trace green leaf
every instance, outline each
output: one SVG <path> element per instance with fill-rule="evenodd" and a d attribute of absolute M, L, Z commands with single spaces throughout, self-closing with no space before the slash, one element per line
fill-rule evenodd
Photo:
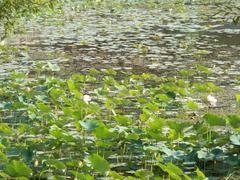
<path fill-rule="evenodd" d="M 210 69 L 206 67 L 201 65 L 197 65 L 197 67 L 196 67 L 198 71 L 199 71 L 206 74 L 210 74 L 211 72 L 211 70 Z"/>
<path fill-rule="evenodd" d="M 182 179 L 179 175 L 175 174 L 174 170 L 173 172 L 170 166 L 170 168 L 165 165 L 160 163 L 158 166 L 164 171 L 168 173 L 171 178 L 175 180 L 182 180 Z"/>
<path fill-rule="evenodd" d="M 153 172 L 150 171 L 145 169 L 140 169 L 136 171 L 135 174 L 137 176 L 141 178 L 149 178 L 153 176 Z"/>
<path fill-rule="evenodd" d="M 240 103 L 240 94 L 236 94 L 236 99 L 237 103 Z"/>
<path fill-rule="evenodd" d="M 88 157 L 88 159 L 91 163 L 91 167 L 98 172 L 104 175 L 106 172 L 110 170 L 110 166 L 108 162 L 103 158 L 100 156 L 96 154 L 92 154 L 92 155 Z"/>
<path fill-rule="evenodd" d="M 87 174 L 83 173 L 85 174 L 75 171 L 71 170 L 68 172 L 71 172 L 77 180 L 94 180 L 94 179 L 91 175 Z"/>
<path fill-rule="evenodd" d="M 195 171 L 197 175 L 197 179 L 201 180 L 202 178 L 202 180 L 205 179 L 206 179 L 206 177 L 202 171 L 201 172 L 199 168 L 198 167 L 196 171 Z"/>
<path fill-rule="evenodd" d="M 170 101 L 172 99 L 170 97 L 165 94 L 160 94 L 155 97 L 156 98 L 157 98 L 161 101 L 166 103 Z"/>
<path fill-rule="evenodd" d="M 230 117 L 229 115 L 227 119 L 229 124 L 234 128 L 240 128 L 240 116 L 234 115 L 230 115 Z"/>
<path fill-rule="evenodd" d="M 130 117 L 119 115 L 115 116 L 114 115 L 114 119 L 121 125 L 125 125 L 126 126 L 130 124 L 132 124 L 132 119 L 128 118 Z"/>
<path fill-rule="evenodd" d="M 0 150 L 0 165 L 2 165 L 6 163 L 8 159 L 6 155 L 2 152 Z"/>
<path fill-rule="evenodd" d="M 7 179 L 10 179 L 10 176 L 9 175 L 4 173 L 5 172 L 0 172 L 0 177 Z"/>
<path fill-rule="evenodd" d="M 207 115 L 206 113 L 203 117 L 205 121 L 206 120 L 207 123 L 211 126 L 225 126 L 226 124 L 225 118 L 224 120 L 223 118 L 218 116 L 214 114 L 207 113 Z"/>
<path fill-rule="evenodd" d="M 177 133 L 181 133 L 184 129 L 190 126 L 190 123 L 187 122 L 183 123 L 179 123 L 174 121 L 171 121 L 167 122 L 168 126 L 172 129 L 176 131 Z"/>
<path fill-rule="evenodd" d="M 187 106 L 189 109 L 196 110 L 199 108 L 198 104 L 195 102 L 190 100 L 190 101 L 187 102 Z"/>
<path fill-rule="evenodd" d="M 127 139 L 132 140 L 138 140 L 139 138 L 138 134 L 136 133 L 130 133 L 132 134 L 128 134 L 126 137 Z"/>
<path fill-rule="evenodd" d="M 155 118 L 151 117 L 149 123 L 149 128 L 152 130 L 162 130 L 162 128 L 164 124 L 164 119 L 160 118 Z"/>
<path fill-rule="evenodd" d="M 10 135 L 12 133 L 12 129 L 7 125 L 9 124 L 1 123 L 0 126 L 0 135 L 2 133 L 8 135 Z"/>
<path fill-rule="evenodd" d="M 175 165 L 171 163 L 168 163 L 166 164 L 168 169 L 175 173 L 179 175 L 183 175 L 184 173 L 180 168 Z"/>
<path fill-rule="evenodd" d="M 233 144 L 239 146 L 240 146 L 240 134 L 234 134 L 236 135 L 232 135 L 231 134 L 230 139 L 232 143 Z"/>
<path fill-rule="evenodd" d="M 46 105 L 43 103 L 38 103 L 37 106 L 41 112 L 46 113 L 46 114 L 51 112 L 51 107 L 47 105 Z"/>
<path fill-rule="evenodd" d="M 104 127 L 98 127 L 95 129 L 95 133 L 96 137 L 106 139 L 110 139 L 115 137 L 116 135 L 116 133 L 112 132 L 110 132 L 108 128 Z"/>
<path fill-rule="evenodd" d="M 112 179 L 123 180 L 124 179 L 123 176 L 122 176 L 118 173 L 115 171 L 109 171 L 108 176 L 114 178 Z"/>
<path fill-rule="evenodd" d="M 54 159 L 48 159 L 50 160 L 46 160 L 45 163 L 47 165 L 50 167 L 53 167 L 57 169 L 65 170 L 66 168 L 65 164 L 62 162 L 58 160 Z"/>
<path fill-rule="evenodd" d="M 32 170 L 24 163 L 20 161 L 13 160 L 13 161 L 10 162 L 12 163 L 7 164 L 5 168 L 4 167 L 4 172 L 8 174 L 13 177 L 30 177 L 32 173 Z"/>
<path fill-rule="evenodd" d="M 90 132 L 95 130 L 99 125 L 97 121 L 95 120 L 88 120 L 86 121 L 80 121 L 81 126 L 87 131 Z"/>

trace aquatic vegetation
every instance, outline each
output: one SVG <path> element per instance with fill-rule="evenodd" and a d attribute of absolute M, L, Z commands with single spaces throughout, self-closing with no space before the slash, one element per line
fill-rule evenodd
<path fill-rule="evenodd" d="M 211 18 L 221 0 L 212 2 L 207 0 L 191 1 L 176 0 L 168 1 L 90 0 L 86 1 L 73 1 L 65 6 L 67 14 L 50 16 L 45 15 L 34 20 L 38 21 L 26 25 L 26 35 L 32 37 L 17 41 L 18 37 L 12 41 L 7 38 L 5 45 L 2 40 L 0 48 L 1 71 L 0 99 L 0 179 L 151 179 L 205 179 L 223 178 L 230 179 L 239 173 L 240 165 L 240 124 L 239 105 L 240 101 L 239 84 L 239 67 L 238 29 L 233 29 L 232 25 L 218 26 L 222 17 Z M 234 89 L 232 96 L 223 97 L 232 93 L 228 89 Z M 47 3 L 44 9 L 52 8 Z"/>
<path fill-rule="evenodd" d="M 34 178 L 78 179 L 97 179 L 103 177 L 109 177 L 113 179 L 161 179 L 165 178 L 178 179 L 204 179 L 210 176 L 226 176 L 230 173 L 239 170 L 240 122 L 239 115 L 230 114 L 224 116 L 212 113 L 211 108 L 205 102 L 201 95 L 205 95 L 210 103 L 217 104 L 213 93 L 220 90 L 213 83 L 203 82 L 202 86 L 192 83 L 188 80 L 181 79 L 174 77 L 162 77 L 152 74 L 144 73 L 140 75 L 130 74 L 119 76 L 119 72 L 110 69 L 102 71 L 92 69 L 86 74 L 73 74 L 70 78 L 64 79 L 55 77 L 39 71 L 34 77 L 16 73 L 3 81 L 0 87 L 0 110 L 1 118 L 0 131 L 1 135 L 0 142 L 0 176 L 4 178 L 14 177 L 23 179 Z M 56 65 L 48 64 L 48 71 L 61 71 Z M 199 69 L 195 68 L 194 73 L 198 73 Z"/>

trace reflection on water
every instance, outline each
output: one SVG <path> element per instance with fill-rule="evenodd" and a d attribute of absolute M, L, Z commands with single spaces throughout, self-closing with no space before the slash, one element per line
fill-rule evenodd
<path fill-rule="evenodd" d="M 230 85 L 236 85 L 236 82 L 230 82 L 231 77 L 240 75 L 240 61 L 239 57 L 240 47 L 240 27 L 222 23 L 222 16 L 214 17 L 208 16 L 214 13 L 215 6 L 189 5 L 184 12 L 180 13 L 171 11 L 162 11 L 157 8 L 150 9 L 138 8 L 130 8 L 115 10 L 104 9 L 98 10 L 90 9 L 68 15 L 55 16 L 50 18 L 38 20 L 27 24 L 27 34 L 14 37 L 9 39 L 9 43 L 15 45 L 26 45 L 29 49 L 28 56 L 15 56 L 16 61 L 2 63 L 0 70 L 0 74 L 6 74 L 10 71 L 17 70 L 27 71 L 38 62 L 45 61 L 49 61 L 60 64 L 66 73 L 79 72 L 85 71 L 91 67 L 100 68 L 110 68 L 131 70 L 140 72 L 147 71 L 164 75 L 177 75 L 179 69 L 186 68 L 191 68 L 195 64 L 203 64 L 214 69 L 215 73 L 209 80 L 214 81 L 223 86 Z M 200 13 L 199 9 L 207 9 Z"/>

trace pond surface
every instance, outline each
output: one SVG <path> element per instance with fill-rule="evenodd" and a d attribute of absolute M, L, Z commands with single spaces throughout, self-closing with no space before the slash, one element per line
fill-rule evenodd
<path fill-rule="evenodd" d="M 46 62 L 57 63 L 62 69 L 61 73 L 69 75 L 75 72 L 84 72 L 93 67 L 100 69 L 111 68 L 131 71 L 139 73 L 144 72 L 149 72 L 162 75 L 169 75 L 178 76 L 181 69 L 190 69 L 199 64 L 212 68 L 214 73 L 206 77 L 193 77 L 197 81 L 207 78 L 211 81 L 213 81 L 227 90 L 226 99 L 230 99 L 235 98 L 231 95 L 233 90 L 240 90 L 239 82 L 235 79 L 240 75 L 240 25 L 236 26 L 230 23 L 223 22 L 223 16 L 212 16 L 216 11 L 216 5 L 201 5 L 191 4 L 179 9 L 162 10 L 159 8 L 147 8 L 139 7 L 115 8 L 111 9 L 107 8 L 92 8 L 76 11 L 66 8 L 66 13 L 63 15 L 56 15 L 45 18 L 38 18 L 26 24 L 26 33 L 21 35 L 17 35 L 8 40 L 10 45 L 25 46 L 28 48 L 28 52 L 21 52 L 12 57 L 15 61 L 7 61 L 1 62 L 0 73 L 5 76 L 11 71 L 22 71 L 27 72 L 39 62 Z"/>

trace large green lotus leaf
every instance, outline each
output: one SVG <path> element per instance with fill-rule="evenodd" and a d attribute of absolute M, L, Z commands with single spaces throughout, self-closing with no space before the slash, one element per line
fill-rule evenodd
<path fill-rule="evenodd" d="M 136 180 L 136 178 L 131 176 L 129 176 L 125 179 L 128 180 Z"/>
<path fill-rule="evenodd" d="M 96 140 L 95 142 L 96 146 L 105 148 L 109 148 L 115 145 L 116 143 L 117 142 L 112 142 L 106 141 L 102 140 L 104 141 L 100 140 Z"/>
<path fill-rule="evenodd" d="M 115 116 L 114 117 L 114 118 L 119 124 L 124 126 L 125 125 L 126 126 L 132 124 L 132 119 L 128 118 L 130 117 L 119 115 Z"/>
<path fill-rule="evenodd" d="M 51 111 L 51 107 L 47 105 L 46 105 L 43 103 L 38 103 L 37 106 L 42 113 L 50 113 Z"/>
<path fill-rule="evenodd" d="M 214 158 L 214 154 L 211 153 L 206 151 L 205 149 L 202 149 L 197 152 L 198 158 L 204 160 L 208 161 L 209 160 L 213 160 Z"/>
<path fill-rule="evenodd" d="M 5 166 L 4 171 L 6 173 L 13 177 L 30 177 L 32 173 L 32 170 L 24 163 L 20 161 L 13 160 L 13 161 Z"/>
<path fill-rule="evenodd" d="M 161 101 L 167 103 L 172 99 L 167 95 L 165 94 L 159 94 L 154 97 L 157 98 Z"/>
<path fill-rule="evenodd" d="M 176 99 L 176 95 L 177 96 L 175 92 L 171 91 L 170 91 L 166 93 L 168 97 L 173 98 L 171 99 Z"/>
<path fill-rule="evenodd" d="M 234 115 L 230 115 L 230 117 L 229 115 L 227 119 L 229 124 L 234 128 L 240 128 L 240 116 Z"/>
<path fill-rule="evenodd" d="M 0 177 L 6 179 L 10 179 L 10 176 L 7 174 L 3 172 L 0 172 Z"/>
<path fill-rule="evenodd" d="M 66 177 L 64 176 L 52 176 L 54 177 L 49 177 L 49 179 L 56 180 L 66 180 Z"/>
<path fill-rule="evenodd" d="M 178 133 L 180 133 L 186 128 L 192 125 L 188 122 L 182 122 L 182 123 L 174 121 L 168 121 L 167 123 L 170 128 L 174 130 Z"/>
<path fill-rule="evenodd" d="M 54 167 L 54 168 L 63 170 L 67 168 L 66 167 L 64 163 L 56 159 L 50 159 L 46 161 L 45 160 L 45 164 L 49 166 L 50 167 Z"/>
<path fill-rule="evenodd" d="M 226 157 L 224 162 L 228 164 L 233 167 L 234 166 L 236 166 L 240 164 L 240 158 L 236 155 L 237 156 L 231 155 L 230 154 L 227 158 Z"/>
<path fill-rule="evenodd" d="M 88 157 L 89 162 L 90 160 L 91 166 L 95 171 L 96 171 L 102 174 L 104 174 L 108 171 L 110 170 L 110 166 L 108 162 L 103 158 L 100 156 L 96 154 L 92 154 L 92 155 Z"/>
<path fill-rule="evenodd" d="M 182 180 L 182 179 L 179 175 L 175 174 L 175 172 L 170 168 L 165 165 L 160 163 L 159 166 L 163 171 L 167 172 L 172 179 L 177 180 Z"/>
<path fill-rule="evenodd" d="M 239 104 L 240 102 L 240 94 L 236 94 L 236 100 Z"/>
<path fill-rule="evenodd" d="M 80 121 L 81 126 L 87 131 L 90 132 L 95 130 L 99 125 L 97 121 L 95 120 L 88 120 L 86 121 Z"/>
<path fill-rule="evenodd" d="M 108 176 L 112 177 L 113 179 L 122 180 L 124 179 L 124 177 L 120 175 L 120 174 L 115 171 L 109 171 Z"/>
<path fill-rule="evenodd" d="M 150 118 L 149 125 L 150 129 L 155 130 L 160 130 L 161 131 L 164 124 L 164 119 L 158 118 Z"/>
<path fill-rule="evenodd" d="M 192 110 L 197 110 L 199 107 L 197 103 L 191 100 L 189 100 L 186 105 L 187 105 L 188 108 Z"/>
<path fill-rule="evenodd" d="M 74 142 L 75 140 L 75 138 L 67 131 L 62 129 L 55 125 L 54 125 L 52 126 L 51 126 L 50 130 L 50 134 L 55 137 L 55 138 L 59 140 L 63 140 L 67 142 Z"/>
<path fill-rule="evenodd" d="M 208 113 L 203 116 L 203 117 L 206 122 L 211 126 L 225 126 L 226 124 L 225 118 L 224 120 L 223 118 L 216 115 L 214 114 Z"/>
<path fill-rule="evenodd" d="M 57 101 L 59 97 L 63 95 L 64 94 L 64 90 L 56 88 L 55 88 L 51 89 L 51 91 L 49 93 L 53 100 Z"/>
<path fill-rule="evenodd" d="M 231 134 L 230 139 L 232 143 L 233 144 L 239 146 L 240 146 L 240 134 L 234 134 L 236 135 L 232 135 Z"/>
<path fill-rule="evenodd" d="M 108 128 L 104 127 L 98 127 L 95 129 L 95 133 L 96 137 L 100 138 L 109 139 L 113 138 L 117 135 L 116 134 L 115 132 L 110 132 Z"/>
<path fill-rule="evenodd" d="M 2 152 L 0 150 L 0 165 L 2 165 L 6 163 L 8 159 L 6 155 Z"/>
<path fill-rule="evenodd" d="M 8 135 L 6 134 L 10 135 L 12 133 L 12 129 L 8 126 L 8 124 L 1 123 L 0 126 L 0 134 L 3 134 L 1 133 Z"/>
<path fill-rule="evenodd" d="M 126 138 L 130 140 L 138 140 L 139 139 L 139 135 L 136 133 L 131 133 L 127 135 Z"/>
<path fill-rule="evenodd" d="M 153 176 L 153 172 L 150 171 L 145 169 L 140 169 L 136 171 L 135 174 L 137 177 L 144 178 L 149 178 Z"/>
<path fill-rule="evenodd" d="M 77 180 L 94 180 L 94 179 L 91 175 L 87 174 L 85 174 L 75 171 L 71 170 L 68 172 L 70 172 L 74 175 Z"/>
<path fill-rule="evenodd" d="M 31 148 L 25 148 L 27 149 L 23 149 L 21 152 L 21 154 L 25 161 L 30 162 L 32 160 L 33 156 L 33 149 Z"/>
<path fill-rule="evenodd" d="M 200 180 L 205 180 L 206 178 L 206 177 L 203 172 L 199 170 L 199 169 L 198 167 L 196 171 L 195 171 L 197 175 L 197 178 L 195 179 Z"/>
<path fill-rule="evenodd" d="M 166 164 L 168 169 L 175 173 L 179 175 L 183 175 L 184 173 L 180 168 L 175 165 L 171 163 L 168 163 Z"/>

